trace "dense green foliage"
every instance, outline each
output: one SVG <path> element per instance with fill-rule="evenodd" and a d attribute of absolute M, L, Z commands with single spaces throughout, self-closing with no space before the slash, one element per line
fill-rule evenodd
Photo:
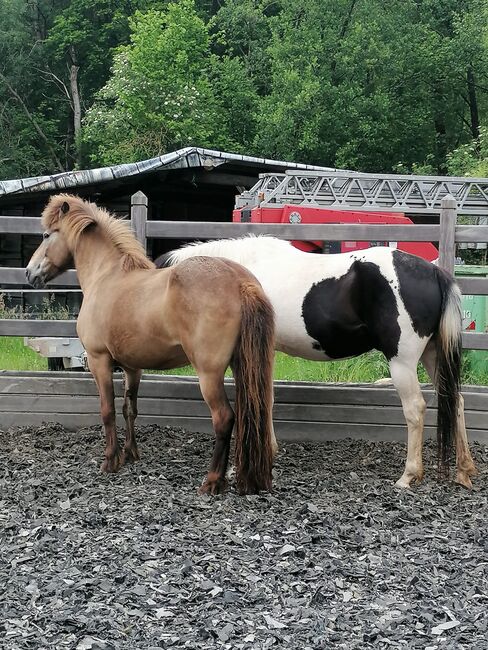
<path fill-rule="evenodd" d="M 183 146 L 195 145 L 367 171 L 404 171 L 488 175 L 487 119 L 488 69 L 487 0 L 299 0 L 18 0 L 0 0 L 0 179 L 60 171 L 64 169 L 118 163 L 151 157 Z"/>

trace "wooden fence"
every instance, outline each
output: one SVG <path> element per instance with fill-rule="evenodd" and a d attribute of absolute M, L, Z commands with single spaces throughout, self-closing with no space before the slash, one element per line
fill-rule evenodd
<path fill-rule="evenodd" d="M 405 440 L 406 428 L 400 401 L 393 386 L 370 384 L 321 384 L 275 381 L 274 425 L 277 437 L 288 440 L 331 440 L 343 438 L 366 438 L 376 440 Z M 37 426 L 44 422 L 57 422 L 71 430 L 100 423 L 98 392 L 95 383 L 89 374 L 68 372 L 30 372 L 0 371 L 0 429 L 12 426 Z M 191 431 L 213 431 L 208 409 L 202 398 L 196 378 L 148 374 L 143 376 L 138 399 L 138 424 L 154 424 L 184 427 Z M 471 439 L 488 442 L 488 387 L 464 386 L 463 391 L 465 402 L 467 430 Z M 435 437 L 436 398 L 431 386 L 425 385 L 422 390 L 427 404 L 425 433 L 427 437 Z M 116 405 L 120 423 L 123 389 L 123 381 L 120 373 L 115 373 Z M 232 380 L 226 380 L 226 388 L 231 402 L 235 396 Z"/>
<path fill-rule="evenodd" d="M 276 382 L 274 416 L 276 432 L 279 438 L 301 440 L 328 440 L 346 437 L 367 437 L 373 439 L 404 439 L 406 430 L 400 402 L 394 387 L 363 384 L 312 384 L 301 382 Z M 208 239 L 236 237 L 248 234 L 271 234 L 287 240 L 420 241 L 439 242 L 440 266 L 453 273 L 455 242 L 488 242 L 488 226 L 474 226 L 456 225 L 455 202 L 448 197 L 443 199 L 440 225 L 325 224 L 321 225 L 228 223 L 147 221 L 147 198 L 140 192 L 132 197 L 131 222 L 137 237 L 145 246 L 148 238 L 185 239 Z M 95 383 L 88 373 L 20 372 L 0 371 L 0 429 L 15 425 L 34 426 L 44 421 L 58 422 L 69 429 L 100 423 L 99 404 Z M 165 425 L 182 426 L 194 431 L 211 431 L 211 421 L 195 378 L 145 375 L 140 391 L 138 424 L 155 423 Z M 29 320 L 0 319 L 0 336 L 76 336 L 75 321 Z M 463 392 L 465 399 L 467 428 L 471 438 L 488 442 L 488 387 L 464 386 Z M 3 233 L 42 234 L 40 218 L 0 216 L 0 238 Z M 464 294 L 488 295 L 488 278 L 458 278 Z M 0 267 L 0 285 L 25 286 L 25 269 Z M 431 386 L 425 386 L 423 392 L 427 403 L 426 436 L 434 435 L 436 399 Z M 488 333 L 467 333 L 462 334 L 464 348 L 488 350 Z M 53 288 L 61 286 L 75 288 L 78 284 L 75 271 L 69 271 L 50 283 Z M 121 405 L 122 378 L 115 374 L 118 413 Z M 232 381 L 227 381 L 231 399 L 233 392 Z"/>
<path fill-rule="evenodd" d="M 270 234 L 287 240 L 368 241 L 426 241 L 439 242 L 439 265 L 452 274 L 454 270 L 456 243 L 488 242 L 488 226 L 456 225 L 456 203 L 452 197 L 446 196 L 441 202 L 440 225 L 348 224 L 272 224 L 160 221 L 147 221 L 148 203 L 147 198 L 141 191 L 132 196 L 131 211 L 131 221 L 134 232 L 143 245 L 147 248 L 147 238 L 181 239 L 213 239 L 237 237 L 249 234 Z M 0 319 L 0 336 L 75 336 L 75 321 L 16 320 Z M 42 234 L 40 217 L 0 216 L 0 237 L 3 233 L 32 234 Z M 488 295 L 488 278 L 467 278 L 457 278 L 463 293 L 473 295 Z M 0 269 L 0 285 L 25 285 L 25 269 L 4 267 Z M 465 332 L 463 336 L 463 348 L 488 350 L 488 334 L 483 333 Z M 75 271 L 68 271 L 48 284 L 53 288 L 63 286 L 74 287 L 78 285 Z"/>

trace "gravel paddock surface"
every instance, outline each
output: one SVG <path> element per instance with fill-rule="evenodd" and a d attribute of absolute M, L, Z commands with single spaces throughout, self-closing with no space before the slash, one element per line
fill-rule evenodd
<path fill-rule="evenodd" d="M 488 447 L 478 444 L 471 445 L 481 473 L 472 492 L 436 481 L 434 447 L 427 445 L 425 482 L 411 490 L 400 492 L 392 486 L 403 468 L 405 445 L 354 441 L 282 444 L 276 464 L 273 494 L 239 498 L 232 488 L 223 497 L 199 497 L 195 492 L 204 476 L 212 451 L 212 436 L 170 428 L 142 427 L 137 431 L 142 461 L 108 477 L 98 472 L 104 446 L 99 426 L 70 433 L 55 424 L 0 432 L 0 647 L 4 650 L 57 648 L 151 650 L 156 648 L 295 649 L 361 648 L 484 649 L 488 648 Z"/>

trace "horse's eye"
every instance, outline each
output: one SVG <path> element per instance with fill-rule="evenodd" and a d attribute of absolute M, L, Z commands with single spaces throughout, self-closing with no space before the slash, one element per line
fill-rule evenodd
<path fill-rule="evenodd" d="M 43 239 L 45 239 L 49 238 L 50 234 L 49 232 L 44 232 L 42 236 L 43 236 Z"/>

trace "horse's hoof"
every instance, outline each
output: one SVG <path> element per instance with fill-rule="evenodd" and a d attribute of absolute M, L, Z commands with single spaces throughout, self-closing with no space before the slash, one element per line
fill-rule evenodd
<path fill-rule="evenodd" d="M 213 496 L 221 494 L 226 490 L 227 486 L 227 482 L 225 478 L 215 478 L 209 479 L 207 478 L 198 490 L 198 494 L 201 495 L 209 494 Z"/>
<path fill-rule="evenodd" d="M 460 472 L 458 471 L 456 475 L 455 482 L 456 483 L 463 486 L 464 487 L 469 490 L 471 490 L 473 486 L 469 476 L 469 472 Z"/>
<path fill-rule="evenodd" d="M 395 484 L 395 487 L 402 489 L 407 489 L 412 487 L 412 485 L 416 484 L 421 482 L 423 478 L 423 470 L 418 472 L 405 472 Z"/>
<path fill-rule="evenodd" d="M 408 480 L 404 479 L 400 479 L 394 484 L 394 488 L 395 487 L 403 490 L 412 488 L 411 487 L 410 483 Z"/>
<path fill-rule="evenodd" d="M 479 475 L 479 471 L 477 467 L 473 464 L 473 465 L 469 467 L 470 468 L 466 470 L 467 474 L 471 477 L 471 476 L 475 476 Z"/>
<path fill-rule="evenodd" d="M 137 447 L 131 447 L 129 448 L 124 448 L 123 453 L 123 464 L 130 464 L 136 462 L 140 460 L 140 456 Z"/>
<path fill-rule="evenodd" d="M 105 459 L 102 463 L 100 468 L 102 472 L 107 473 L 116 473 L 120 468 L 123 464 L 120 454 L 118 454 Z"/>

